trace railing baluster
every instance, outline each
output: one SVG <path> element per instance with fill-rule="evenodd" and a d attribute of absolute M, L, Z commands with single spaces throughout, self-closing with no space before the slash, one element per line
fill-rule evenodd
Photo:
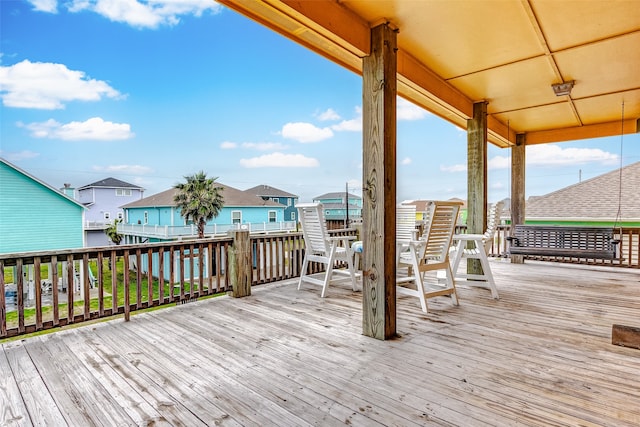
<path fill-rule="evenodd" d="M 74 274 L 74 258 L 72 254 L 69 254 L 66 259 L 66 267 L 67 289 L 67 324 L 74 323 L 75 319 L 74 302 L 75 283 L 74 282 L 75 277 Z"/>
<path fill-rule="evenodd" d="M 143 307 L 142 302 L 142 278 L 141 255 L 141 248 L 136 248 L 135 252 L 136 262 L 135 266 L 136 272 L 136 309 L 140 309 Z M 127 273 L 128 275 L 128 270 Z"/>
<path fill-rule="evenodd" d="M 163 305 L 166 301 L 165 296 L 165 289 L 164 266 L 164 262 L 165 246 L 159 248 L 158 253 L 158 301 L 159 305 Z"/>
<path fill-rule="evenodd" d="M 53 255 L 51 258 L 50 267 L 52 283 L 52 295 L 53 315 L 53 319 L 52 326 L 55 327 L 59 326 L 59 295 L 58 280 L 59 282 L 57 256 Z"/>
<path fill-rule="evenodd" d="M 41 258 L 37 256 L 34 259 L 34 276 L 33 285 L 35 288 L 35 313 L 36 317 L 35 324 L 36 330 L 41 330 L 43 326 L 42 299 L 41 272 Z"/>
<path fill-rule="evenodd" d="M 4 269 L 4 261 L 0 260 L 0 272 L 3 272 L 0 276 L 0 337 L 7 337 L 7 324 L 6 319 L 7 309 L 7 305 L 5 297 L 5 292 Z"/>
<path fill-rule="evenodd" d="M 123 254 L 123 265 L 124 299 L 124 315 L 125 321 L 130 321 L 130 283 L 129 266 L 130 262 L 129 255 L 129 251 L 125 250 Z"/>
<path fill-rule="evenodd" d="M 150 247 L 147 252 L 147 287 L 148 307 L 154 306 L 153 291 L 153 252 Z"/>
<path fill-rule="evenodd" d="M 115 250 L 111 250 L 110 253 L 111 282 L 112 294 L 112 314 L 117 314 L 119 310 L 118 309 L 118 298 L 117 275 L 117 254 Z"/>
<path fill-rule="evenodd" d="M 89 261 L 88 254 L 84 253 L 82 260 L 82 275 L 83 283 L 80 285 L 83 287 L 84 309 L 84 319 L 85 321 L 90 319 L 90 302 L 91 298 L 90 293 L 90 280 Z"/>
<path fill-rule="evenodd" d="M 97 265 L 97 275 L 96 280 L 97 278 L 98 292 L 98 315 L 100 318 L 104 317 L 104 308 L 105 310 L 104 303 L 104 278 L 103 274 L 104 274 L 103 264 L 104 260 L 103 256 L 103 252 L 98 252 L 96 261 Z"/>

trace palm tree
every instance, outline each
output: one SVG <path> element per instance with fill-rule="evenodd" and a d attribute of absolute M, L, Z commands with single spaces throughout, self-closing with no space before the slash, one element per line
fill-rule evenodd
<path fill-rule="evenodd" d="M 191 221 L 197 225 L 199 239 L 204 237 L 205 226 L 208 221 L 218 216 L 224 205 L 224 200 L 222 195 L 223 187 L 217 185 L 216 178 L 208 178 L 205 172 L 201 171 L 193 175 L 184 177 L 187 182 L 175 184 L 174 188 L 178 190 L 174 197 L 174 201 L 180 210 L 181 215 L 187 222 Z"/>
<path fill-rule="evenodd" d="M 120 244 L 123 238 L 123 235 L 119 234 L 117 230 L 117 225 L 123 221 L 120 219 L 116 219 L 114 222 L 105 229 L 105 233 L 110 240 L 116 245 Z"/>

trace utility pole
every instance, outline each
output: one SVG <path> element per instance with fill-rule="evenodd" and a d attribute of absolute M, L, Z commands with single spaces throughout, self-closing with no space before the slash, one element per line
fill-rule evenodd
<path fill-rule="evenodd" d="M 345 188 L 345 206 L 346 210 L 345 223 L 345 229 L 349 227 L 349 200 L 348 183 L 347 181 Z"/>

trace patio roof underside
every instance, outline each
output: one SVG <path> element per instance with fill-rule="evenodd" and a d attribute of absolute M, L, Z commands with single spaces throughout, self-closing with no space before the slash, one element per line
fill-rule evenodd
<path fill-rule="evenodd" d="M 636 0 L 608 1 L 568 1 L 560 2 L 533 0 L 472 1 L 334 0 L 302 1 L 284 0 L 218 0 L 223 4 L 257 21 L 357 73 L 362 73 L 362 58 L 370 53 L 370 28 L 386 22 L 398 29 L 398 47 L 397 62 L 399 95 L 464 129 L 472 115 L 474 102 L 487 101 L 489 142 L 505 148 L 514 144 L 516 134 L 525 133 L 527 144 L 569 141 L 638 132 L 640 127 L 640 10 Z M 570 96 L 555 96 L 551 84 L 576 81 Z"/>

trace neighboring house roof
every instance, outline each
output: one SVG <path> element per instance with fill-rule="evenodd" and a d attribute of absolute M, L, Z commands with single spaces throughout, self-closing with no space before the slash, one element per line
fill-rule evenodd
<path fill-rule="evenodd" d="M 543 196 L 531 197 L 525 202 L 526 212 L 526 219 L 558 219 L 615 220 L 620 206 L 620 220 L 636 220 L 640 219 L 640 169 L 640 161 L 630 165 L 561 189 Z M 620 186 L 620 177 L 622 177 L 622 185 Z"/>
<path fill-rule="evenodd" d="M 253 187 L 246 190 L 245 191 L 251 194 L 262 197 L 276 197 L 297 198 L 298 196 L 276 188 L 272 187 L 268 185 L 260 185 Z"/>
<path fill-rule="evenodd" d="M 345 192 L 333 192 L 331 193 L 327 193 L 323 195 L 319 196 L 313 198 L 313 200 L 329 199 L 340 199 L 344 198 L 345 194 Z M 350 193 L 348 193 L 348 194 L 349 199 L 359 200 L 362 198 L 358 196 Z"/>
<path fill-rule="evenodd" d="M 78 188 L 78 190 L 82 190 L 82 189 L 99 187 L 104 188 L 127 188 L 138 189 L 143 190 L 143 188 L 139 186 L 132 184 L 110 177 Z"/>
<path fill-rule="evenodd" d="M 224 199 L 224 207 L 283 207 L 283 205 L 269 200 L 265 200 L 253 194 L 216 182 L 217 186 L 222 187 L 222 195 Z M 123 205 L 122 208 L 157 207 L 175 207 L 174 198 L 178 191 L 177 189 L 171 188 L 160 193 Z"/>

